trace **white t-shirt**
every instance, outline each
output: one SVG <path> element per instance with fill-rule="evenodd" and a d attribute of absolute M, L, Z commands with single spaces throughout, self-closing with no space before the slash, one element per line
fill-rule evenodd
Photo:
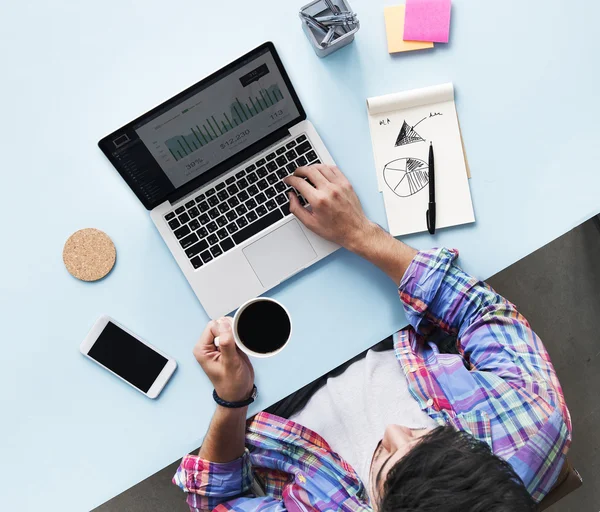
<path fill-rule="evenodd" d="M 313 395 L 303 410 L 289 418 L 316 432 L 324 438 L 334 450 L 353 467 L 364 484 L 368 484 L 370 466 L 373 454 L 384 433 L 386 426 L 390 424 L 402 425 L 411 428 L 436 428 L 436 424 L 420 407 L 409 391 L 404 373 L 392 350 L 377 352 L 370 350 L 365 357 L 354 363 L 339 376 L 328 379 L 326 384 Z"/>

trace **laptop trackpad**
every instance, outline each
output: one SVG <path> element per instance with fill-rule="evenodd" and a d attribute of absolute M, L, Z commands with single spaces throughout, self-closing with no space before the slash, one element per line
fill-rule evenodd
<path fill-rule="evenodd" d="M 264 287 L 274 286 L 296 271 L 304 267 L 318 256 L 296 220 L 294 219 L 250 245 L 243 249 L 244 254 Z"/>

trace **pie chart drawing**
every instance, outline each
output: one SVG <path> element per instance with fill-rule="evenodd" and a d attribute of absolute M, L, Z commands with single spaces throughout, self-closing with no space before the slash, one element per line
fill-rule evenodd
<path fill-rule="evenodd" d="M 398 197 L 409 197 L 417 193 L 426 187 L 429 182 L 428 164 L 421 160 L 414 158 L 401 158 L 388 163 L 384 168 L 383 175 L 386 184 Z"/>

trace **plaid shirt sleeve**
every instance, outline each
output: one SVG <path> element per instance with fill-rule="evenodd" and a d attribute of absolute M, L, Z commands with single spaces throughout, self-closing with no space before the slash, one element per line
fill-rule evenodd
<path fill-rule="evenodd" d="M 461 351 L 474 370 L 492 372 L 514 388 L 545 401 L 551 409 L 560 410 L 570 432 L 571 428 L 569 415 L 561 388 L 548 354 L 539 337 L 534 333 L 526 319 L 517 311 L 516 307 L 484 283 L 467 274 L 453 263 L 459 254 L 456 250 L 435 249 L 419 253 L 413 260 L 400 285 L 399 291 L 409 322 L 418 333 L 426 335 L 435 327 L 457 336 Z"/>
<path fill-rule="evenodd" d="M 188 493 L 187 502 L 192 512 L 212 510 L 220 504 L 238 497 L 248 492 L 252 483 L 252 472 L 249 452 L 247 448 L 243 456 L 231 462 L 220 464 L 204 460 L 197 456 L 189 455 L 184 457 L 173 479 L 173 483 L 181 488 L 184 492 Z"/>

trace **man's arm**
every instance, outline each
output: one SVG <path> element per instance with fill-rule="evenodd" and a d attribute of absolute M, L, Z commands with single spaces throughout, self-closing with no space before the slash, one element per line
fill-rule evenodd
<path fill-rule="evenodd" d="M 326 239 L 333 241 L 373 263 L 388 275 L 396 284 L 400 283 L 403 276 L 418 251 L 397 240 L 379 226 L 369 220 L 364 213 L 360 202 L 348 180 L 337 167 L 322 165 L 298 168 L 293 176 L 289 176 L 285 181 L 296 189 L 307 199 L 311 206 L 311 211 L 303 208 L 294 193 L 290 191 L 290 211 L 311 230 Z M 303 178 L 308 178 L 314 186 L 306 182 Z"/>
<path fill-rule="evenodd" d="M 397 283 L 409 322 L 419 332 L 426 334 L 435 326 L 457 336 L 465 355 L 477 369 L 492 372 L 517 387 L 541 394 L 555 407 L 560 406 L 567 421 L 568 415 L 557 378 L 545 348 L 524 317 L 518 313 L 515 307 L 485 284 L 470 276 L 452 263 L 458 254 L 446 250 L 428 251 L 420 253 L 395 239 L 368 220 L 351 185 L 338 168 L 324 165 L 299 168 L 286 182 L 298 190 L 310 202 L 311 210 L 303 208 L 294 193 L 290 191 L 290 211 L 312 231 L 358 254 L 379 267 Z"/>
<path fill-rule="evenodd" d="M 254 372 L 248 357 L 237 349 L 233 336 L 230 319 L 222 319 L 217 322 L 210 323 L 194 349 L 194 355 L 213 384 L 218 395 L 224 400 L 231 402 L 243 401 L 250 395 L 254 381 Z M 218 405 L 199 453 L 200 458 L 217 463 L 229 462 L 243 456 L 245 448 L 245 424 L 247 407 L 236 409 L 229 409 Z M 220 348 L 214 346 L 214 339 L 218 335 L 220 339 Z"/>
<path fill-rule="evenodd" d="M 245 450 L 245 431 L 247 407 L 236 409 L 230 409 L 219 406 L 217 406 L 207 433 L 204 439 L 198 455 L 203 459 L 217 463 L 223 463 L 230 462 L 242 456 Z"/>
<path fill-rule="evenodd" d="M 527 321 L 514 305 L 483 282 L 466 273 L 454 263 L 458 256 L 458 252 L 445 249 L 435 249 L 419 252 L 404 276 L 399 288 L 400 296 L 410 323 L 420 334 L 427 334 L 435 327 L 457 337 L 460 348 L 475 370 L 490 372 L 516 387 L 548 399 L 545 391 L 549 388 L 560 389 L 554 370 L 544 346 Z M 549 399 L 552 405 L 557 405 L 554 399 Z"/>
<path fill-rule="evenodd" d="M 223 502 L 239 497 L 249 490 L 252 480 L 250 459 L 245 447 L 245 423 L 247 408 L 229 409 L 217 405 L 207 434 L 197 456 L 185 456 L 172 481 L 188 494 L 188 503 L 192 511 L 212 509 Z M 230 319 L 226 318 L 215 322 L 210 322 L 194 348 L 194 355 L 211 381 L 218 395 L 224 400 L 231 402 L 243 401 L 249 397 L 254 383 L 254 372 L 248 357 L 237 349 L 232 332 Z M 218 335 L 220 339 L 219 349 L 214 344 L 214 339 Z"/>
<path fill-rule="evenodd" d="M 396 239 L 386 232 L 378 225 L 372 223 L 372 227 L 361 235 L 355 242 L 348 246 L 348 249 L 375 265 L 387 274 L 398 286 L 418 251 Z"/>

